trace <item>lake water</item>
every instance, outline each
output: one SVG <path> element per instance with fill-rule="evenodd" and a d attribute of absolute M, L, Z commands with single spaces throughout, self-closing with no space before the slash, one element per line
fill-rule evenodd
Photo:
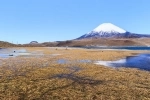
<path fill-rule="evenodd" d="M 150 50 L 150 47 L 146 46 L 88 46 L 90 47 L 85 47 L 83 48 L 92 49 L 114 49 L 125 50 L 123 49 L 128 50 Z"/>
<path fill-rule="evenodd" d="M 150 71 L 150 54 L 139 54 L 141 55 L 133 56 L 129 56 L 123 59 L 118 60 L 114 61 L 96 61 L 95 64 L 102 65 L 110 67 L 119 68 L 119 67 L 134 68 L 138 68 L 138 69 Z"/>
<path fill-rule="evenodd" d="M 103 65 L 105 66 L 118 68 L 121 67 L 132 68 L 136 68 L 144 70 L 146 70 L 150 71 L 150 54 L 138 54 L 140 55 L 133 56 L 129 56 L 123 59 L 118 60 L 114 61 L 96 61 L 95 64 Z M 26 55 L 28 56 L 32 54 L 32 53 L 27 52 L 25 49 L 17 49 L 19 50 L 11 49 L 0 49 L 0 58 L 5 58 L 14 57 L 22 55 Z M 150 50 L 150 47 L 115 47 L 115 49 L 121 49 L 136 50 Z M 83 60 L 74 61 L 77 63 L 93 63 L 93 61 L 87 59 L 83 59 Z M 59 64 L 73 63 L 74 62 L 70 62 L 64 59 L 60 59 L 56 62 Z M 97 49 L 99 49 L 98 47 Z"/>

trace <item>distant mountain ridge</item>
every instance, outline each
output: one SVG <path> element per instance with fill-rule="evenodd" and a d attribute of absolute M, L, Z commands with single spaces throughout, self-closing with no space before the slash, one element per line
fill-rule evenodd
<path fill-rule="evenodd" d="M 104 23 L 100 25 L 90 32 L 81 36 L 78 38 L 77 39 L 93 38 L 135 38 L 146 37 L 150 37 L 150 35 L 146 35 L 133 33 L 127 31 L 121 28 L 110 23 Z"/>
<path fill-rule="evenodd" d="M 8 42 L 2 41 L 0 41 L 0 47 L 15 47 L 16 45 Z"/>

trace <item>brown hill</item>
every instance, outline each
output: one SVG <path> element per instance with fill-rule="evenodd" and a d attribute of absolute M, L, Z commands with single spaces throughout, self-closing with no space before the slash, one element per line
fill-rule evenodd
<path fill-rule="evenodd" d="M 150 46 L 150 38 L 119 38 L 121 39 L 117 38 L 90 38 L 92 39 L 88 39 L 74 40 L 61 41 L 53 42 L 46 42 L 42 43 L 30 44 L 31 43 L 27 44 L 21 44 L 23 45 L 19 44 L 17 45 L 9 43 L 9 42 L 0 41 L 0 47 L 17 47 L 15 46 L 22 47 L 67 47 L 65 46 L 71 47 L 75 47 L 90 46 Z"/>
<path fill-rule="evenodd" d="M 150 38 L 124 38 L 120 39 L 116 38 L 92 38 L 94 39 L 90 39 L 74 40 L 66 41 L 58 42 L 57 46 L 70 46 L 74 47 L 89 46 L 149 46 L 150 44 Z"/>
<path fill-rule="evenodd" d="M 0 41 L 0 47 L 15 47 L 16 45 L 8 42 Z"/>

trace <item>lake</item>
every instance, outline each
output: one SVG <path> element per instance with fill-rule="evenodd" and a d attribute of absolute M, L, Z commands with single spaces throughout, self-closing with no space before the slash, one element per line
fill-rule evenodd
<path fill-rule="evenodd" d="M 87 46 L 89 47 L 84 47 L 82 48 L 91 49 L 112 49 L 125 50 L 150 50 L 150 47 L 146 46 Z"/>

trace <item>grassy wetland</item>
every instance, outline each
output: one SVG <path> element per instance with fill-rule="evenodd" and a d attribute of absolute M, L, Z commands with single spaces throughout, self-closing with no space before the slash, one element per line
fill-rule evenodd
<path fill-rule="evenodd" d="M 36 52 L 36 55 L 21 55 L 16 57 L 4 58 L 6 59 L 0 58 L 0 99 L 5 100 L 150 100 L 150 72 L 148 71 L 141 70 L 134 68 L 119 68 L 117 69 L 100 65 L 93 64 L 96 61 L 102 60 L 105 61 L 111 61 L 116 60 L 137 54 L 142 53 L 149 53 L 149 51 L 127 51 L 119 50 L 121 51 L 115 50 L 100 50 L 69 48 L 60 48 L 54 47 L 56 48 L 32 47 L 23 47 L 29 52 Z M 12 48 L 15 49 L 23 49 L 21 48 Z"/>

